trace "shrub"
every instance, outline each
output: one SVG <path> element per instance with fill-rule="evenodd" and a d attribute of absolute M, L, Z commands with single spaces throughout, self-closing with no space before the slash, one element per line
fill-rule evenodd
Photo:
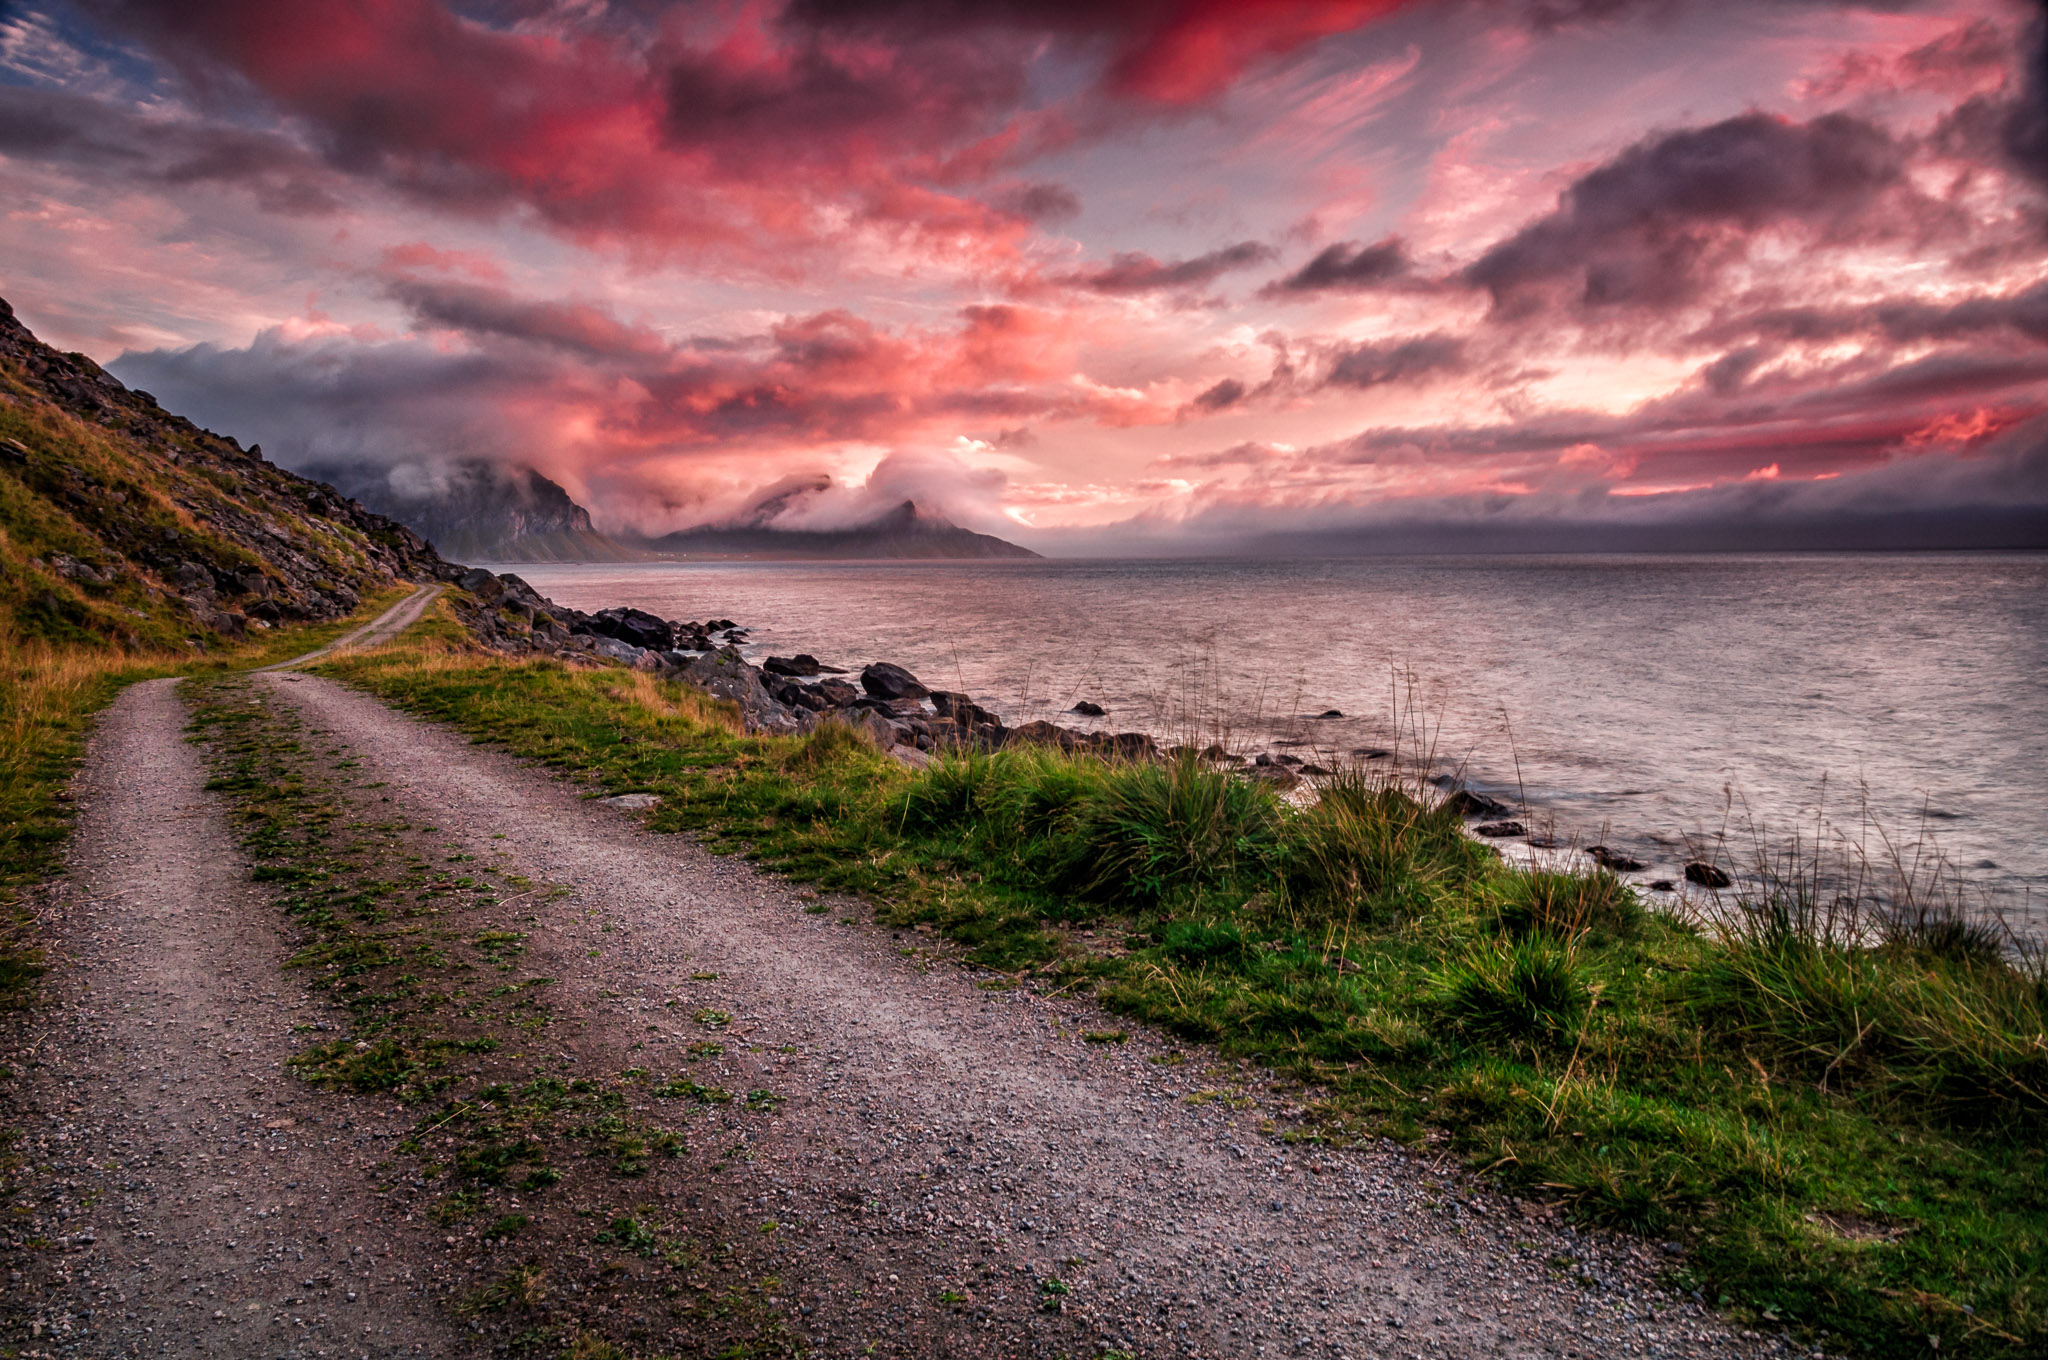
<path fill-rule="evenodd" d="M 874 756 L 879 750 L 867 735 L 841 720 L 834 718 L 823 721 L 798 743 L 784 758 L 784 767 L 794 770 L 815 771 L 841 762 L 852 756 Z"/>
<path fill-rule="evenodd" d="M 1375 919 L 1413 914 L 1427 906 L 1429 886 L 1467 878 L 1479 869 L 1486 852 L 1463 836 L 1461 819 L 1441 806 L 1429 807 L 1383 773 L 1343 771 L 1323 782 L 1316 805 L 1293 822 L 1290 831 L 1285 881 L 1289 902 L 1312 916 Z"/>
<path fill-rule="evenodd" d="M 2048 1011 L 2039 982 L 2009 964 L 1965 966 L 1893 950 L 1792 941 L 1759 944 L 1737 941 L 1714 956 L 1695 979 L 1703 1010 L 1733 1030 L 1740 1042 L 1827 1089 L 1859 1088 L 1883 1099 L 1906 1102 L 1947 1122 L 1970 1125 L 2032 1123 L 2037 1139 L 2048 1108 Z"/>
<path fill-rule="evenodd" d="M 1446 1017 L 1472 1038 L 1533 1044 L 1552 1042 L 1575 1031 L 1591 1006 L 1591 993 L 1580 976 L 1572 951 L 1539 934 L 1474 950 L 1439 977 L 1438 1005 Z"/>
<path fill-rule="evenodd" d="M 1104 768 L 1098 760 L 1070 756 L 1040 746 L 1003 751 L 992 759 L 991 782 L 984 796 L 990 812 L 990 833 L 1016 845 L 1057 841 L 1072 833 L 1085 803 L 1100 788 Z"/>
<path fill-rule="evenodd" d="M 971 823 L 981 814 L 984 795 L 996 781 L 994 758 L 977 752 L 958 752 L 941 755 L 912 786 L 905 796 L 900 822 L 907 828 L 921 830 L 943 830 Z"/>
<path fill-rule="evenodd" d="M 1503 878 L 1497 909 L 1502 927 L 1516 933 L 1543 932 L 1566 940 L 1587 933 L 1625 937 L 1636 933 L 1643 921 L 1643 908 L 1624 883 L 1610 871 L 1601 868 L 1589 872 L 1530 869 L 1511 872 Z"/>
<path fill-rule="evenodd" d="M 1077 865 L 1085 876 L 1081 886 L 1093 896 L 1144 901 L 1227 883 L 1250 871 L 1274 864 L 1281 852 L 1279 802 L 1269 788 L 1205 766 L 1198 756 L 1184 754 L 1164 763 L 1105 768 L 1098 788 L 1079 811 Z"/>

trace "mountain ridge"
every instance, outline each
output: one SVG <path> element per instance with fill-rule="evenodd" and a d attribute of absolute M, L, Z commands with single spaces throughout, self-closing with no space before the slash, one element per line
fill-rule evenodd
<path fill-rule="evenodd" d="M 565 488 L 527 464 L 500 465 L 472 457 L 429 468 L 406 466 L 377 470 L 361 464 L 319 464 L 302 469 L 303 474 L 339 486 L 374 511 L 406 524 L 448 557 L 503 563 L 620 562 L 643 560 L 647 554 L 594 528 L 589 511 L 572 499 Z"/>
<path fill-rule="evenodd" d="M 740 559 L 849 560 L 1027 560 L 1040 558 L 1040 554 L 1001 538 L 962 528 L 906 499 L 870 520 L 841 528 L 815 529 L 779 527 L 772 522 L 802 488 L 754 506 L 749 514 L 726 524 L 699 526 L 644 540 L 648 549 L 677 556 Z"/>

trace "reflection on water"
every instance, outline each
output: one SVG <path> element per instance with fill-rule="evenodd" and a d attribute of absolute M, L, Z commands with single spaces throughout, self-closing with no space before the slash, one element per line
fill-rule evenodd
<path fill-rule="evenodd" d="M 1389 743 L 1391 713 L 1475 784 L 1521 796 L 1565 833 L 1627 846 L 1655 864 L 1676 863 L 1684 836 L 1726 826 L 1729 797 L 1767 828 L 1810 827 L 1824 786 L 1831 813 L 1851 811 L 1866 787 L 1873 815 L 1889 827 L 1933 826 L 1944 849 L 1985 885 L 2040 895 L 2048 880 L 2042 809 L 2048 786 L 2048 554 L 1375 558 L 1297 561 L 1047 561 L 1023 563 L 698 563 L 513 567 L 544 593 L 581 609 L 628 603 L 671 618 L 731 617 L 754 628 L 752 653 L 809 651 L 836 665 L 896 660 L 935 686 L 965 690 L 1012 722 L 1057 714 L 1083 698 L 1109 709 L 1097 726 L 1182 737 L 1221 722 L 1246 746 L 1341 752 Z"/>

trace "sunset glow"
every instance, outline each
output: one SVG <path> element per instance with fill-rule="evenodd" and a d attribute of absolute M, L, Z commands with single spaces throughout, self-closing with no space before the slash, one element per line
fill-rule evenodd
<path fill-rule="evenodd" d="M 792 476 L 837 478 L 836 514 L 903 496 L 1049 551 L 1180 551 L 1391 524 L 1732 522 L 2006 510 L 2048 502 L 2048 135 L 2036 9 L 2006 0 L 1882 4 L 1527 0 L 1156 0 L 1113 6 L 802 0 L 768 5 L 364 0 L 278 5 L 242 0 L 93 0 L 12 8 L 0 22 L 0 290 L 36 331 L 285 464 L 433 468 L 458 457 L 531 465 L 559 481 L 610 530 L 658 532 L 726 517 Z"/>

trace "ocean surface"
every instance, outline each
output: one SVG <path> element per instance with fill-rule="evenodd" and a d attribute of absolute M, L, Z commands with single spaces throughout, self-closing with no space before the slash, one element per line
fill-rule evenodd
<path fill-rule="evenodd" d="M 1021 563 L 713 563 L 506 567 L 561 603 L 587 610 L 625 604 L 677 619 L 729 618 L 752 629 L 749 658 L 805 651 L 849 669 L 880 659 L 905 665 L 932 687 L 964 690 L 1012 724 L 1034 718 L 1325 759 L 1386 748 L 1529 808 L 1538 830 L 1626 849 L 1673 877 L 1693 846 L 1725 834 L 1737 860 L 1755 843 L 1830 825 L 1861 835 L 1867 823 L 1901 843 L 1931 840 L 2032 934 L 2048 920 L 2048 554 L 1377 558 L 1280 561 L 1041 561 Z M 1061 716 L 1084 698 L 1109 710 L 1100 721 Z"/>

